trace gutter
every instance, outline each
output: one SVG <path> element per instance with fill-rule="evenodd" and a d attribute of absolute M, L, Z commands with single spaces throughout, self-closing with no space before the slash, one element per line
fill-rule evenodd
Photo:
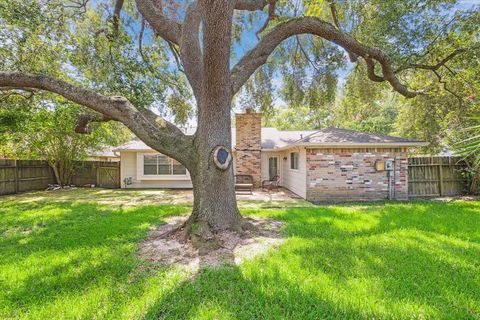
<path fill-rule="evenodd" d="M 291 144 L 283 147 L 270 149 L 262 149 L 262 151 L 269 152 L 282 151 L 290 149 L 295 147 L 316 148 L 356 148 L 360 147 L 369 148 L 380 148 L 413 147 L 424 147 L 430 144 L 427 142 L 398 142 L 394 143 L 301 143 Z"/>
<path fill-rule="evenodd" d="M 298 143 L 290 144 L 286 146 L 278 148 L 261 148 L 261 152 L 273 152 L 282 151 L 290 149 L 297 147 L 314 148 L 356 148 L 360 147 L 367 148 L 383 148 L 414 147 L 424 147 L 430 144 L 427 142 L 423 142 L 419 141 L 417 142 L 408 142 L 386 143 Z M 114 149 L 113 152 L 156 152 L 155 150 L 151 149 Z M 237 150 L 235 148 L 231 151 L 235 152 Z"/>

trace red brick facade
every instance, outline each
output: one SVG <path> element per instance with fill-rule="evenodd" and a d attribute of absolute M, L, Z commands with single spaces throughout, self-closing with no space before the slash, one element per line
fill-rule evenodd
<path fill-rule="evenodd" d="M 390 194 L 392 199 L 408 199 L 408 167 L 407 152 L 405 148 L 327 148 L 323 149 L 307 149 L 307 201 L 316 202 L 355 201 L 388 199 Z M 374 163 L 378 160 L 394 160 L 394 169 L 391 176 L 389 186 L 389 171 L 376 171 Z"/>
<path fill-rule="evenodd" d="M 261 119 L 261 113 L 256 113 L 252 111 L 252 109 L 247 108 L 245 113 L 236 114 L 236 131 L 235 162 L 236 166 L 235 170 L 236 174 L 245 174 L 252 175 L 256 186 L 259 186 L 261 182 Z"/>

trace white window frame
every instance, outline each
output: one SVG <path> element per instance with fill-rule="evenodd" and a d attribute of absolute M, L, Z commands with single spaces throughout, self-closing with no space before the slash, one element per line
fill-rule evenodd
<path fill-rule="evenodd" d="M 300 152 L 296 151 L 291 151 L 289 154 L 289 166 L 288 166 L 290 170 L 295 171 L 299 171 L 300 169 Z M 292 158 L 294 155 L 295 154 L 297 155 L 296 168 L 292 168 Z"/>
<path fill-rule="evenodd" d="M 157 155 L 161 153 L 152 152 L 150 153 L 148 152 L 144 153 L 138 152 L 137 155 L 137 177 L 139 177 L 139 180 L 164 180 L 168 181 L 181 180 L 191 180 L 188 170 L 186 170 L 186 174 L 182 175 L 176 175 L 172 174 L 164 175 L 166 174 L 159 175 L 145 174 L 144 171 L 144 156 L 147 155 L 151 156 L 152 155 Z"/>

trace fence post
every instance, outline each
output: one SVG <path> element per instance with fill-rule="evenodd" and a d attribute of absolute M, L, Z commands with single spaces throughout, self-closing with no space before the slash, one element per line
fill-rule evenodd
<path fill-rule="evenodd" d="M 440 196 L 443 196 L 443 189 L 444 191 L 443 182 L 443 162 L 438 165 L 439 179 L 439 192 Z"/>
<path fill-rule="evenodd" d="M 98 187 L 99 187 L 100 175 L 100 165 L 97 161 L 94 165 L 94 166 L 96 173 L 96 181 L 95 186 Z"/>
<path fill-rule="evenodd" d="M 18 164 L 18 160 L 15 159 L 14 162 L 14 187 L 15 193 L 16 195 L 19 191 L 19 175 Z"/>

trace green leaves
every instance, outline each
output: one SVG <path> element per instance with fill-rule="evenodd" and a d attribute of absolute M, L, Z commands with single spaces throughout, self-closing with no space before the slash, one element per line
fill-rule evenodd
<path fill-rule="evenodd" d="M 468 48 L 465 52 L 454 57 L 434 73 L 428 70 L 410 69 L 399 73 L 400 80 L 413 90 L 422 90 L 426 93 L 413 99 L 405 99 L 392 92 L 391 88 L 383 83 L 372 83 L 367 77 L 363 59 L 354 65 L 347 62 L 347 54 L 330 43 L 314 37 L 304 36 L 284 42 L 269 61 L 276 86 L 271 89 L 275 107 L 266 115 L 270 122 L 285 128 L 296 128 L 298 123 L 310 129 L 331 125 L 378 133 L 398 135 L 430 142 L 424 152 L 433 153 L 452 148 L 465 134 L 463 128 L 470 125 L 469 117 L 480 109 L 478 104 L 469 102 L 467 96 L 479 97 L 480 79 L 477 74 L 480 67 L 480 36 L 480 13 L 479 6 L 468 11 L 465 6 L 459 6 L 458 1 L 418 0 L 411 1 L 377 0 L 364 0 L 334 1 L 340 27 L 345 32 L 366 44 L 376 47 L 387 53 L 394 68 L 409 64 L 434 65 L 459 48 Z M 315 15 L 333 24 L 330 1 L 316 1 L 304 0 L 297 9 L 304 15 Z M 280 2 L 278 11 L 285 16 L 293 15 L 296 9 L 292 3 Z"/>
<path fill-rule="evenodd" d="M 466 127 L 462 131 L 465 136 L 465 138 L 458 143 L 457 147 L 457 152 L 461 155 L 470 160 L 471 163 L 476 167 L 480 167 L 480 116 L 475 116 L 470 118 L 473 125 Z"/>
<path fill-rule="evenodd" d="M 98 124 L 94 122 L 92 133 L 88 135 L 83 135 L 73 132 L 79 114 L 89 112 L 84 108 L 50 95 L 39 94 L 31 100 L 17 101 L 9 98 L 0 105 L 0 137 L 3 142 L 0 146 L 0 152 L 8 156 L 23 159 L 39 159 L 59 162 L 86 159 L 89 151 L 103 148 L 108 145 L 119 145 L 130 138 L 130 134 L 124 126 L 114 122 Z"/>
<path fill-rule="evenodd" d="M 183 119 L 187 113 L 191 115 L 191 92 L 183 74 L 176 69 L 172 54 L 167 44 L 156 37 L 147 25 L 140 38 L 140 21 L 136 6 L 129 2 L 124 6 L 120 30 L 114 37 L 111 18 L 113 7 L 111 1 L 103 0 L 88 3 L 84 10 L 68 2 L 58 0 L 44 1 L 29 0 L 25 1 L 14 0 L 0 2 L 0 21 L 2 25 L 0 32 L 0 70 L 22 71 L 55 76 L 107 95 L 121 95 L 126 97 L 138 108 L 153 108 L 160 106 L 174 114 L 178 111 Z M 170 100 L 170 94 L 177 96 Z M 179 104 L 180 97 L 184 100 Z"/>

